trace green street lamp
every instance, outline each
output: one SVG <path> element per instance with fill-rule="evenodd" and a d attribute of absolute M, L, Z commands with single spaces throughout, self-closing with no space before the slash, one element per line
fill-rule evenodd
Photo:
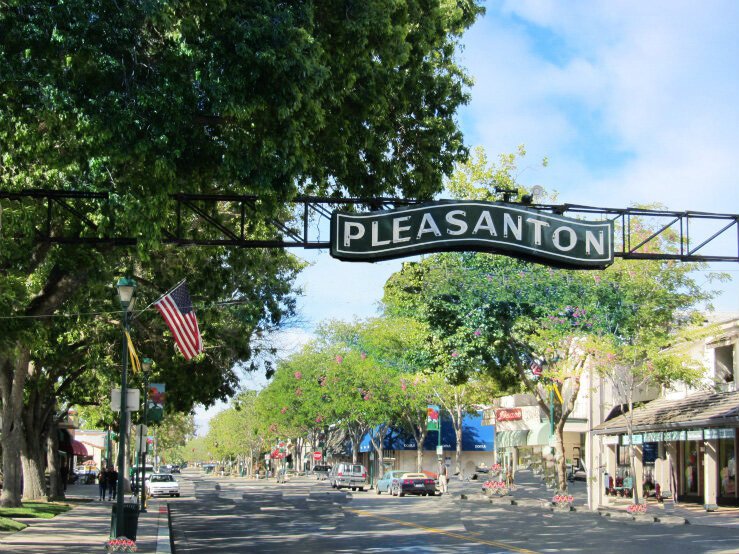
<path fill-rule="evenodd" d="M 116 525 L 115 530 L 111 529 L 111 539 L 120 536 L 125 536 L 125 522 L 123 509 L 125 466 L 125 455 L 127 420 L 127 408 L 126 404 L 127 388 L 128 348 L 127 334 L 130 328 L 130 321 L 133 308 L 136 283 L 133 279 L 123 277 L 116 284 L 123 317 L 122 320 L 124 331 L 123 337 L 122 356 L 121 391 L 120 404 L 119 431 L 118 468 L 119 477 L 117 483 Z"/>
<path fill-rule="evenodd" d="M 148 442 L 145 435 L 139 438 L 140 450 L 140 474 L 139 485 L 140 507 L 140 512 L 146 512 L 146 507 L 145 468 L 146 456 L 148 448 Z M 143 412 L 143 421 L 142 430 L 148 426 L 148 407 L 149 385 L 149 377 L 151 368 L 153 363 L 151 359 L 145 357 L 142 361 L 142 369 L 144 377 Z"/>

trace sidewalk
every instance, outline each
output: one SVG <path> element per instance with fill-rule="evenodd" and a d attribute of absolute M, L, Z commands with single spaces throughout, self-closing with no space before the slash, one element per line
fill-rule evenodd
<path fill-rule="evenodd" d="M 661 505 L 652 499 L 648 500 L 648 510 L 653 515 L 667 515 L 682 518 L 689 524 L 739 528 L 739 507 L 720 507 L 716 512 L 706 512 L 703 506 L 684 503 L 675 504 L 670 500 Z M 515 483 L 516 487 L 513 493 L 513 498 L 519 500 L 536 500 L 545 503 L 550 502 L 556 492 L 547 488 L 541 479 L 536 476 L 529 470 L 519 470 L 516 474 Z M 461 481 L 452 476 L 448 488 L 451 497 L 459 498 L 460 494 L 470 495 L 480 493 L 484 480 Z M 577 511 L 589 511 L 587 504 L 587 492 L 586 483 L 578 481 L 568 483 L 568 493 L 575 498 L 574 505 Z M 631 503 L 628 499 L 612 498 L 609 505 L 597 507 L 601 512 L 626 513 L 626 508 Z"/>
<path fill-rule="evenodd" d="M 70 511 L 51 519 L 18 519 L 29 526 L 21 532 L 0 536 L 0 551 L 4 554 L 27 554 L 50 553 L 85 554 L 93 552 L 105 552 L 104 543 L 109 537 L 113 501 L 98 501 L 98 485 L 70 485 L 67 490 L 66 497 L 72 507 Z M 167 503 L 154 500 L 149 502 L 146 513 L 139 514 L 137 534 L 138 553 L 169 553 L 169 536 Z M 167 540 L 160 540 L 158 548 L 158 539 L 161 532 Z M 127 496 L 125 500 L 130 501 L 131 497 Z"/>

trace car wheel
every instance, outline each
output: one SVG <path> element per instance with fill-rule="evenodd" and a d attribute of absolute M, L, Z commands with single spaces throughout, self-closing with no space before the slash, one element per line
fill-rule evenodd
<path fill-rule="evenodd" d="M 402 489 L 398 488 L 398 497 L 402 497 L 406 494 L 405 493 Z"/>
<path fill-rule="evenodd" d="M 364 487 L 359 487 L 359 491 L 362 492 L 364 491 Z"/>
<path fill-rule="evenodd" d="M 351 487 L 351 488 L 352 491 L 356 491 L 356 488 L 355 487 Z"/>
<path fill-rule="evenodd" d="M 381 492 L 379 488 L 379 486 L 377 486 L 375 490 L 376 494 L 379 495 L 381 494 Z"/>
<path fill-rule="evenodd" d="M 430 492 L 429 491 L 428 496 L 434 496 L 436 495 L 435 492 Z"/>

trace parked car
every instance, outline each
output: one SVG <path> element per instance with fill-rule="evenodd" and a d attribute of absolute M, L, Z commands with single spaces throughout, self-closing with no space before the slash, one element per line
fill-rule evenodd
<path fill-rule="evenodd" d="M 378 483 L 376 493 L 379 494 L 384 491 L 388 492 L 392 495 L 401 497 L 407 494 L 414 494 L 424 496 L 434 496 L 436 493 L 436 481 L 423 473 L 416 473 L 400 471 L 391 471 L 386 473 Z"/>
<path fill-rule="evenodd" d="M 315 465 L 312 470 L 312 472 L 316 477 L 317 480 L 323 480 L 328 479 L 329 474 L 332 466 L 328 465 Z"/>
<path fill-rule="evenodd" d="M 146 484 L 146 491 L 149 496 L 164 496 L 166 495 L 179 497 L 180 495 L 179 484 L 172 474 L 166 473 L 155 473 L 148 477 Z"/>
<path fill-rule="evenodd" d="M 362 492 L 367 484 L 367 472 L 364 466 L 360 464 L 346 463 L 339 463 L 332 468 L 329 474 L 329 480 L 331 487 L 339 489 L 344 488 L 350 488 L 354 491 L 358 489 Z"/>
<path fill-rule="evenodd" d="M 181 469 L 179 465 L 173 465 L 171 468 L 171 473 L 174 474 L 176 473 L 177 474 L 181 473 Z"/>

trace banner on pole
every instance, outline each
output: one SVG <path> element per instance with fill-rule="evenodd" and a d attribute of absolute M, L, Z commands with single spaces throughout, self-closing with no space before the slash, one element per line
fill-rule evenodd
<path fill-rule="evenodd" d="M 149 423 L 154 422 L 161 422 L 163 417 L 163 410 L 166 398 L 166 385 L 162 383 L 150 383 L 147 393 L 148 412 L 147 417 Z"/>
<path fill-rule="evenodd" d="M 439 413 L 440 409 L 439 406 L 433 405 L 428 405 L 427 412 L 427 430 L 439 431 Z"/>

